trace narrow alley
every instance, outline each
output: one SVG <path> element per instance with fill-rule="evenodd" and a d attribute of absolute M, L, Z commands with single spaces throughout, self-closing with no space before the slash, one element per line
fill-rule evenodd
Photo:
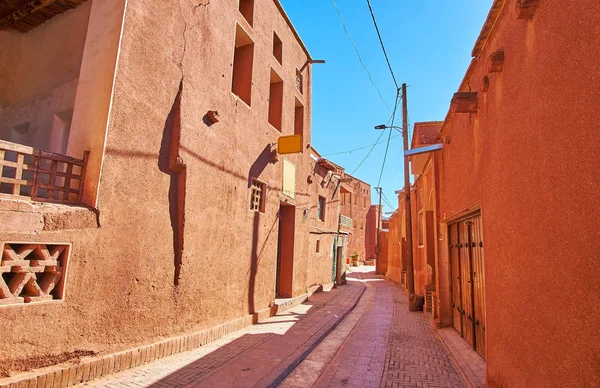
<path fill-rule="evenodd" d="M 307 387 L 464 387 L 468 385 L 423 314 L 408 312 L 406 294 L 395 284 L 374 274 L 374 266 L 355 267 L 348 277 L 348 284 L 338 289 L 314 294 L 305 302 L 257 324 L 233 333 L 205 346 L 169 357 L 81 385 L 95 387 Z"/>
<path fill-rule="evenodd" d="M 349 387 L 600 388 L 600 373 L 600 261 L 600 0 L 315 1 L 281 0 L 0 0 L 0 388 L 126 387 Z"/>

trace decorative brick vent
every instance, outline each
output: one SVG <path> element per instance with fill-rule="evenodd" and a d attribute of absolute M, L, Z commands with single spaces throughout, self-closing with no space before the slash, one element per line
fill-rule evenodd
<path fill-rule="evenodd" d="M 64 299 L 64 281 L 66 274 L 67 263 L 70 251 L 70 244 L 20 243 L 3 243 L 2 257 L 0 263 L 0 305 L 11 305 Z"/>

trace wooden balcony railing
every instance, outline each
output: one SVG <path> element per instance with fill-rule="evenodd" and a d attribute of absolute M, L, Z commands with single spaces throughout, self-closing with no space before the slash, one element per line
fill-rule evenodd
<path fill-rule="evenodd" d="M 75 204 L 81 204 L 84 184 L 86 166 L 90 151 L 85 151 L 82 159 L 78 159 L 59 154 L 38 150 L 31 147 L 6 141 L 0 140 L 0 197 L 27 199 L 38 201 Z"/>
<path fill-rule="evenodd" d="M 353 225 L 353 220 L 351 217 L 343 216 L 345 215 L 340 215 L 339 221 L 339 225 L 340 229 L 344 229 L 342 228 L 348 229 L 352 229 Z"/>

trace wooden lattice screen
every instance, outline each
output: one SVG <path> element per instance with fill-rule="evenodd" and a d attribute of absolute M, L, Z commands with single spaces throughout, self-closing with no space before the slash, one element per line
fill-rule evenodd
<path fill-rule="evenodd" d="M 87 160 L 90 152 L 85 150 L 83 159 L 78 159 L 59 154 L 34 149 L 34 148 L 6 141 L 0 140 L 0 197 L 23 198 L 39 201 L 77 204 L 81 203 Z"/>

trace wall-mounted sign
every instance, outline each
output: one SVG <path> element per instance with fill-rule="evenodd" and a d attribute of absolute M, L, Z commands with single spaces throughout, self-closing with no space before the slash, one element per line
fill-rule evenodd
<path fill-rule="evenodd" d="M 296 135 L 292 135 L 284 136 L 279 137 L 278 141 L 278 145 L 277 152 L 280 154 L 288 154 L 301 153 L 303 146 L 303 138 L 301 134 Z"/>

